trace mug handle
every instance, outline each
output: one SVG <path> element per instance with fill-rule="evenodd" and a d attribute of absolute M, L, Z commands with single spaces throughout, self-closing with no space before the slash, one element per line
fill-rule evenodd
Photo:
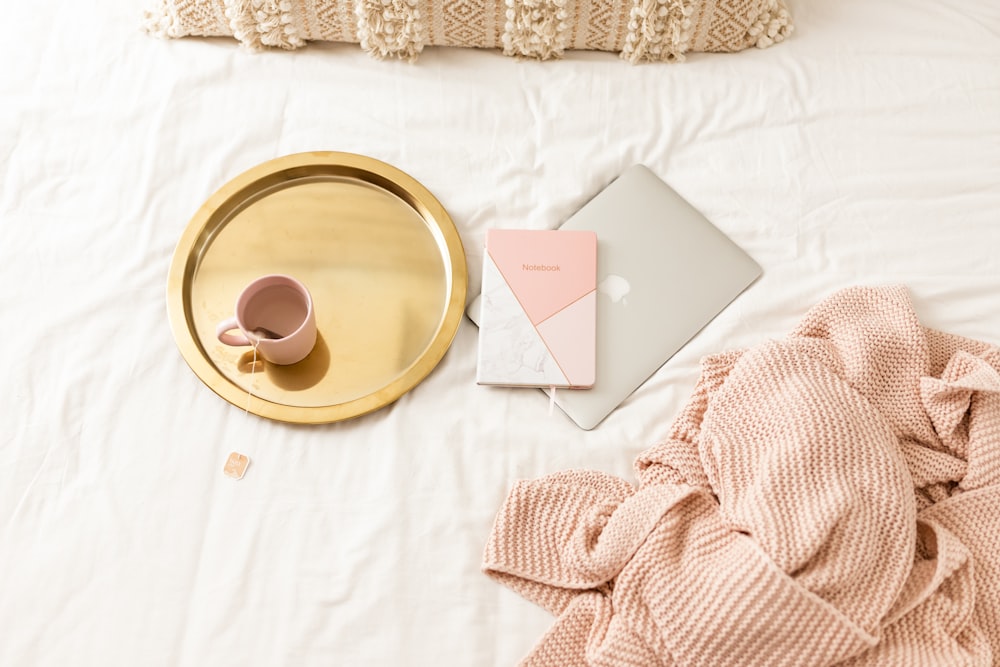
<path fill-rule="evenodd" d="M 216 332 L 218 340 L 226 345 L 235 346 L 247 346 L 252 345 L 251 341 L 244 335 L 236 335 L 228 333 L 229 331 L 240 328 L 235 317 L 232 317 L 218 324 Z"/>

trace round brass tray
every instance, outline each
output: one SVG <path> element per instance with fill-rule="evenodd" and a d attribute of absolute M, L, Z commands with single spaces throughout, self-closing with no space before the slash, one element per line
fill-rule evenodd
<path fill-rule="evenodd" d="M 314 152 L 284 156 L 254 167 L 225 184 L 206 201 L 189 222 L 175 250 L 168 277 L 168 311 L 173 334 L 183 356 L 196 375 L 224 400 L 263 417 L 295 423 L 328 423 L 355 417 L 388 405 L 424 379 L 443 358 L 460 324 L 467 286 L 467 266 L 459 233 L 441 204 L 415 179 L 387 164 L 365 156 L 333 152 Z M 216 340 L 215 325 L 232 315 L 238 292 L 255 277 L 280 272 L 299 278 L 310 290 L 314 301 L 318 332 L 316 347 L 303 361 L 287 367 L 254 360 L 250 347 L 229 347 Z"/>

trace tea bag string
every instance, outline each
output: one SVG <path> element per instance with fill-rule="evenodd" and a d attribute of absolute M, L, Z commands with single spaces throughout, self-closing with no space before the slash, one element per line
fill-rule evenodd
<path fill-rule="evenodd" d="M 253 393 L 255 374 L 258 362 L 258 347 L 261 341 L 267 339 L 273 340 L 282 338 L 282 336 L 268 329 L 262 327 L 258 327 L 247 333 L 247 339 L 252 342 L 253 355 L 248 390 L 248 397 L 244 412 L 248 420 Z"/>
<path fill-rule="evenodd" d="M 254 381 L 258 358 L 258 348 L 261 338 L 261 337 L 254 335 L 255 336 L 249 337 L 252 342 L 253 355 L 251 367 L 251 372 L 248 387 L 248 396 L 244 412 L 248 420 L 252 398 L 253 397 Z"/>
<path fill-rule="evenodd" d="M 250 456 L 233 450 L 229 455 L 223 468 L 223 473 L 228 477 L 238 480 L 243 478 L 251 461 Z M 247 392 L 247 400 L 244 410 L 248 425 L 250 422 L 250 407 L 252 402 L 256 369 L 258 361 L 258 346 L 262 336 L 247 336 L 252 341 L 253 355 L 251 370 Z M 255 443 L 252 438 L 247 438 L 252 454 Z"/>

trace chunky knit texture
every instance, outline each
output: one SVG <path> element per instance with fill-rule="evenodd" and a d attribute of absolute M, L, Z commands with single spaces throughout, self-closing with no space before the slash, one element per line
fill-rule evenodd
<path fill-rule="evenodd" d="M 787 340 L 708 357 L 690 401 L 672 423 L 666 439 L 644 452 L 636 462 L 637 486 L 601 472 L 570 471 L 515 484 L 498 515 L 484 555 L 484 572 L 559 616 L 524 665 L 759 666 L 884 665 L 888 666 L 993 665 L 1000 656 L 1000 349 L 921 327 L 904 288 L 853 288 L 837 294 L 815 307 Z"/>

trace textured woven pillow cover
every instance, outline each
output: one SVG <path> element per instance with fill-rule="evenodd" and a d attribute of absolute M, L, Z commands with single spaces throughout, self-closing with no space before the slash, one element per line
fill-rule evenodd
<path fill-rule="evenodd" d="M 249 48 L 277 47 L 294 50 L 313 40 L 359 43 L 371 56 L 414 59 L 426 45 L 497 48 L 507 55 L 543 59 L 558 58 L 568 49 L 614 51 L 630 62 L 682 60 L 686 52 L 735 52 L 754 46 L 763 48 L 784 39 L 793 29 L 785 0 L 155 0 L 144 14 L 144 29 L 159 37 L 209 36 L 233 36 Z"/>

